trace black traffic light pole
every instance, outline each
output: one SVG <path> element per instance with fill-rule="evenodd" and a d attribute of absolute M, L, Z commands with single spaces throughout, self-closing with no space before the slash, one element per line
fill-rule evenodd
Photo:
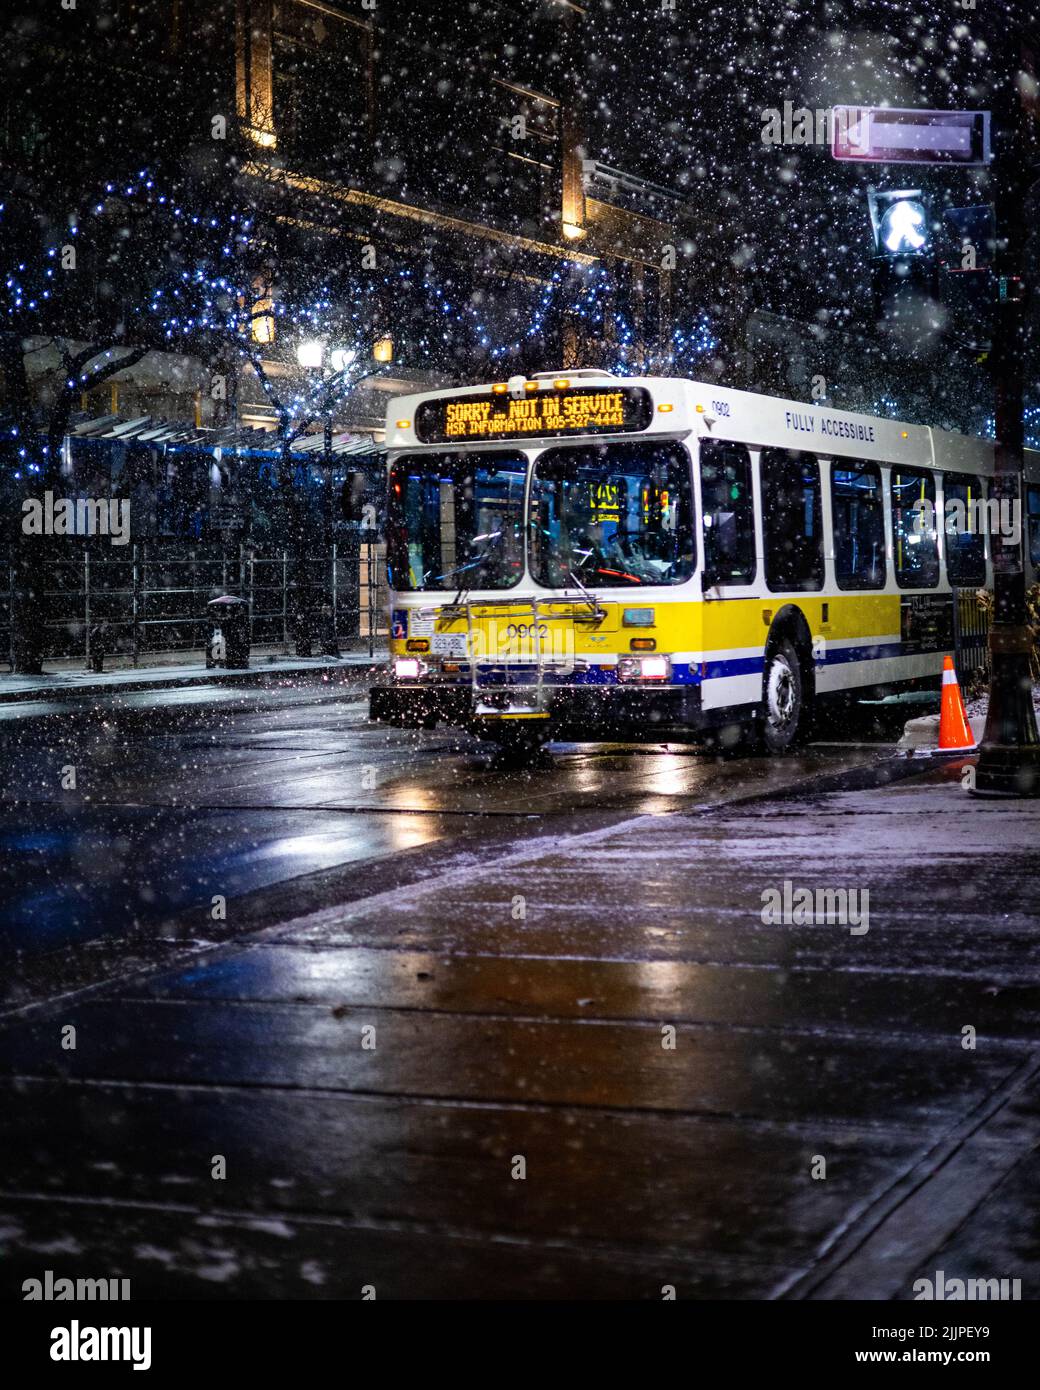
<path fill-rule="evenodd" d="M 1023 372 L 1024 302 L 1016 291 L 1022 282 L 1026 230 L 1025 203 L 1033 177 L 1030 154 L 1033 133 L 1025 127 L 1023 104 L 1025 87 L 1017 78 L 1029 62 L 1015 14 L 1013 6 L 1006 38 L 993 55 L 1003 51 L 994 116 L 995 157 L 992 171 L 997 233 L 996 261 L 1002 292 L 996 311 L 990 360 L 994 393 L 996 437 L 994 495 L 1012 501 L 1016 535 L 1009 545 L 1001 535 L 990 534 L 994 577 L 994 613 L 990 633 L 991 675 L 987 720 L 975 773 L 975 791 L 983 794 L 1040 795 L 1040 735 L 1033 706 L 1030 665 L 1031 635 L 1026 620 L 1025 579 L 1023 555 L 1024 483 Z"/>

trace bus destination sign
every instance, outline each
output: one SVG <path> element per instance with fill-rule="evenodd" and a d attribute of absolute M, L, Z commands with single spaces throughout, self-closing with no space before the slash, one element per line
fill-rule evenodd
<path fill-rule="evenodd" d="M 473 395 L 425 401 L 417 409 L 415 419 L 416 437 L 422 444 L 492 439 L 514 439 L 526 436 L 628 432 L 646 429 L 653 417 L 650 393 L 642 387 L 584 388 L 534 391 L 516 400 L 504 394 Z"/>

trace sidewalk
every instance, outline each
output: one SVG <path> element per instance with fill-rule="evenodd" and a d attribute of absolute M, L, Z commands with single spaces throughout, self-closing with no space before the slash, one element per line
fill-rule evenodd
<path fill-rule="evenodd" d="M 303 658 L 253 654 L 248 669 L 206 668 L 201 651 L 194 661 L 177 664 L 159 664 L 94 673 L 72 668 L 48 671 L 39 676 L 0 673 L 0 704 L 49 699 L 96 697 L 124 692 L 203 686 L 250 686 L 288 679 L 325 678 L 338 673 L 352 673 L 381 666 L 387 660 L 386 651 L 376 646 L 374 655 L 370 656 L 367 647 L 362 651 L 345 652 L 340 658 L 319 657 Z"/>
<path fill-rule="evenodd" d="M 8 1136 L 0 1162 L 0 1220 L 11 1280 L 41 1274 L 60 1249 L 63 1276 L 109 1271 L 131 1278 L 134 1297 L 353 1297 L 368 1283 L 384 1298 L 659 1298 L 666 1284 L 681 1298 L 911 1298 L 917 1278 L 1021 1278 L 1023 1300 L 1040 1289 L 1034 1213 L 1040 1138 L 1040 978 L 1035 871 L 1040 803 L 970 799 L 952 766 L 892 786 L 709 807 L 697 815 L 642 816 L 593 832 L 563 828 L 481 857 L 468 850 L 407 887 L 336 904 L 51 1006 L 7 1028 L 3 1046 Z M 765 921 L 763 902 L 792 879 L 795 888 L 853 889 L 869 896 L 869 931 L 824 921 Z M 62 1051 L 58 1023 L 77 1026 L 76 1051 Z M 226 1156 L 226 1177 L 214 1182 L 211 1155 Z"/>

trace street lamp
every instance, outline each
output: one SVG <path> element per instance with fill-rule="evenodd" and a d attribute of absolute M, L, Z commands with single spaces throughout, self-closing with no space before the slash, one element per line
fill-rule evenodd
<path fill-rule="evenodd" d="M 297 344 L 296 355 L 298 363 L 302 368 L 312 370 L 321 368 L 323 364 L 325 345 L 323 340 L 317 339 L 303 339 Z"/>
<path fill-rule="evenodd" d="M 332 348 L 329 353 L 329 363 L 334 373 L 341 373 L 347 371 L 353 364 L 357 357 L 357 352 L 353 348 Z"/>

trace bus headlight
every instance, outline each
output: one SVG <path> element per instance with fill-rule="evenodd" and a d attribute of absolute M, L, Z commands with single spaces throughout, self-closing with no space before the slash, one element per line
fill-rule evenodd
<path fill-rule="evenodd" d="M 422 664 L 418 658 L 396 658 L 393 664 L 394 678 L 399 681 L 417 680 L 422 672 Z"/>
<path fill-rule="evenodd" d="M 671 674 L 670 658 L 662 654 L 643 657 L 623 657 L 618 660 L 618 677 L 620 681 L 664 681 L 669 679 Z"/>

